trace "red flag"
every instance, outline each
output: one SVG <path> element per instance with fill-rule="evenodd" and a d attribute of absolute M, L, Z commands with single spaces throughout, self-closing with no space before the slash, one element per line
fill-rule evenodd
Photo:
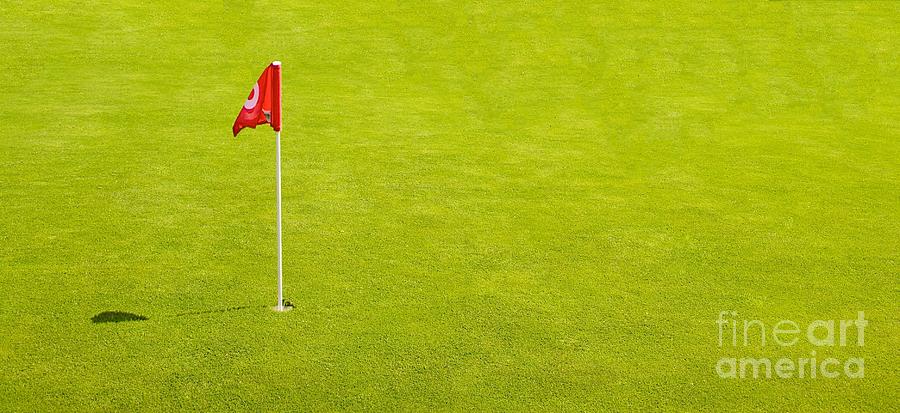
<path fill-rule="evenodd" d="M 254 128 L 258 125 L 269 123 L 275 131 L 281 131 L 281 63 L 277 61 L 267 67 L 256 82 L 233 125 L 233 133 L 235 137 L 245 127 Z"/>

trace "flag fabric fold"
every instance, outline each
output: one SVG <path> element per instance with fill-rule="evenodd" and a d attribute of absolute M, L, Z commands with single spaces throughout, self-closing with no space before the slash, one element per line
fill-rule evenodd
<path fill-rule="evenodd" d="M 270 124 L 275 131 L 281 131 L 281 62 L 273 62 L 264 71 L 255 84 L 236 119 L 232 128 L 235 138 L 244 127 L 254 128 L 258 125 L 265 124 Z"/>

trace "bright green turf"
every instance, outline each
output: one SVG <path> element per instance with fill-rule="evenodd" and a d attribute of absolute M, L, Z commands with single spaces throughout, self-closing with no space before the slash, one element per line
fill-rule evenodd
<path fill-rule="evenodd" d="M 429 7 L 281 2 L 1 1 L 0 6 L 0 280 L 0 411 L 177 410 L 535 410 L 664 409 L 891 410 L 900 393 L 900 63 L 900 4 L 893 2 L 701 2 L 605 5 L 535 2 L 440 3 Z M 870 321 L 865 348 L 816 349 L 821 355 L 866 356 L 866 379 L 725 381 L 715 376 L 714 363 L 722 355 L 804 357 L 813 347 L 718 349 L 715 320 L 721 309 L 764 321 L 851 318 L 862 309 Z M 272 313 L 275 290 L 274 141 L 270 128 L 230 136 L 231 123 L 260 71 L 276 58 L 284 61 L 284 200 L 286 296 L 299 306 L 289 314 Z M 91 316 L 114 309 L 151 317 L 138 323 L 92 324 Z"/>

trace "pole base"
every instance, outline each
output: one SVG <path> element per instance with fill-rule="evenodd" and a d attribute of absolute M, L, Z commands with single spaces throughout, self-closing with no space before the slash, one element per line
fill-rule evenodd
<path fill-rule="evenodd" d="M 294 308 L 291 306 L 275 306 L 270 308 L 276 312 L 286 312 L 291 310 Z"/>

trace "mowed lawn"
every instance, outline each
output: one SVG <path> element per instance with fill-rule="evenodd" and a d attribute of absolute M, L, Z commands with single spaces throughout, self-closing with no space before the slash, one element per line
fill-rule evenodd
<path fill-rule="evenodd" d="M 0 1 L 0 411 L 354 410 L 556 411 L 561 410 L 895 410 L 900 391 L 900 4 L 893 2 L 746 1 L 713 3 L 447 2 L 424 3 L 249 1 Z M 249 130 L 232 139 L 231 124 L 260 72 L 272 60 L 283 60 L 284 98 L 283 165 L 285 295 L 297 308 L 275 314 L 275 144 L 272 129 Z M 763 346 L 719 347 L 716 319 L 722 310 L 765 322 L 850 319 L 865 311 L 865 347 Z M 714 369 L 720 357 L 808 357 L 814 350 L 819 358 L 865 357 L 865 379 L 720 379 Z M 92 317 L 108 310 L 147 316 L 145 321 L 94 324 Z"/>

